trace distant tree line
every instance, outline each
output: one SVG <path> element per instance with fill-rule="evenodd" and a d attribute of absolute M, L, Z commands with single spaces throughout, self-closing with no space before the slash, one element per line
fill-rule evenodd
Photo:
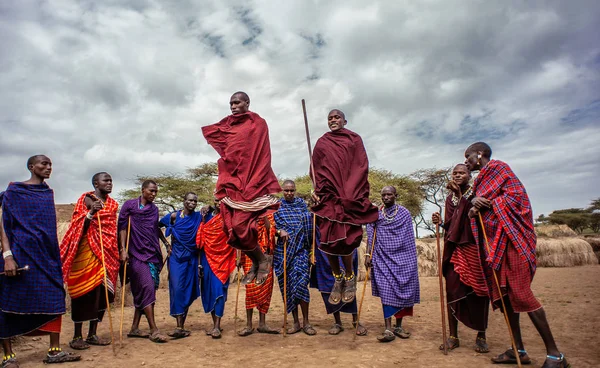
<path fill-rule="evenodd" d="M 583 233 L 586 229 L 590 229 L 592 232 L 596 233 L 600 232 L 600 198 L 596 198 L 587 208 L 577 208 L 563 209 L 554 211 L 547 216 L 542 214 L 537 218 L 537 222 L 541 224 L 563 224 L 568 226 L 579 234 Z"/>

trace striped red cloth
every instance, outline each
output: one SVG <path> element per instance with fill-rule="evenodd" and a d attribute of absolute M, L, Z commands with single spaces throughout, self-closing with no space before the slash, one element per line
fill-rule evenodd
<path fill-rule="evenodd" d="M 246 285 L 246 309 L 250 309 L 257 308 L 261 313 L 266 314 L 269 309 L 272 296 L 274 279 L 272 267 L 266 281 L 262 285 L 258 286 L 253 283 Z M 267 226 L 263 217 L 259 218 L 258 223 L 258 242 L 263 252 L 267 254 L 271 258 L 274 251 L 276 227 L 275 221 L 273 215 L 267 215 L 270 229 L 267 230 Z M 247 256 L 243 255 L 244 259 L 243 265 L 245 273 L 249 272 L 253 262 Z"/>
<path fill-rule="evenodd" d="M 236 250 L 227 244 L 227 236 L 223 229 L 223 219 L 220 213 L 211 218 L 208 222 L 202 223 L 198 230 L 196 237 L 196 243 L 199 249 L 204 248 L 207 260 L 211 269 L 217 278 L 224 284 L 226 283 L 236 266 Z"/>
<path fill-rule="evenodd" d="M 96 257 L 102 261 L 102 250 L 100 242 L 98 218 L 98 214 L 100 214 L 101 225 L 102 229 L 102 243 L 109 284 L 108 287 L 110 291 L 114 293 L 114 286 L 116 284 L 119 267 L 119 254 L 117 242 L 117 217 L 118 203 L 108 195 L 104 207 L 99 211 L 90 222 L 86 235 L 87 240 L 90 248 Z M 93 191 L 82 194 L 75 206 L 70 225 L 60 245 L 60 250 L 61 260 L 63 264 L 63 277 L 66 283 L 68 281 L 74 259 L 76 255 L 82 235 L 86 215 L 89 211 L 85 203 L 85 196 L 91 196 L 96 199 Z"/>

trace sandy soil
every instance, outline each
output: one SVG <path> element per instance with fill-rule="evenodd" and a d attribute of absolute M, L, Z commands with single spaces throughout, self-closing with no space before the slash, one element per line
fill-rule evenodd
<path fill-rule="evenodd" d="M 421 278 L 422 303 L 415 307 L 415 317 L 406 319 L 404 325 L 413 333 L 411 338 L 386 344 L 378 343 L 375 338 L 382 330 L 383 322 L 379 300 L 371 296 L 368 288 L 363 309 L 363 321 L 369 329 L 369 336 L 354 339 L 350 329 L 337 336 L 329 336 L 327 332 L 333 317 L 326 315 L 320 296 L 312 290 L 311 321 L 319 333 L 314 337 L 298 334 L 290 336 L 256 334 L 243 338 L 233 335 L 234 322 L 235 286 L 230 289 L 230 296 L 223 322 L 224 334 L 222 339 L 214 340 L 204 335 L 204 329 L 209 326 L 210 316 L 204 314 L 199 300 L 192 305 L 187 326 L 192 330 L 193 336 L 159 345 L 146 340 L 124 338 L 122 349 L 117 345 L 117 356 L 113 355 L 112 347 L 94 347 L 82 352 L 82 362 L 67 365 L 73 367 L 177 367 L 206 365 L 212 367 L 231 367 L 247 365 L 258 367 L 302 366 L 357 367 L 403 366 L 410 367 L 472 367 L 491 366 L 490 357 L 505 350 L 510 344 L 503 316 L 498 312 L 491 314 L 488 335 L 491 353 L 478 355 L 471 348 L 475 332 L 459 326 L 462 347 L 445 356 L 437 349 L 441 342 L 440 311 L 437 277 Z M 544 306 L 558 344 L 574 367 L 600 367 L 600 350 L 597 346 L 600 328 L 600 315 L 598 307 L 600 300 L 600 265 L 568 268 L 543 268 L 538 270 L 533 286 L 534 291 Z M 37 338 L 26 337 L 16 350 L 22 367 L 40 366 L 47 344 L 47 337 Z M 543 343 L 528 318 L 524 315 L 522 319 L 524 341 L 535 368 L 542 365 L 545 354 Z M 160 289 L 156 308 L 159 327 L 165 333 L 175 327 L 175 320 L 169 316 L 168 290 Z M 282 305 L 281 294 L 275 290 L 268 320 L 273 327 L 282 325 Z M 63 347 L 68 342 L 73 330 L 68 314 L 63 321 Z M 125 307 L 125 331 L 130 325 L 133 308 Z M 110 337 L 107 318 L 98 330 L 101 336 Z M 119 312 L 113 311 L 113 322 L 116 334 L 119 326 Z M 350 326 L 351 316 L 343 316 L 346 327 Z M 243 306 L 243 286 L 240 295 L 240 306 Z M 243 320 L 238 322 L 238 328 L 244 324 Z M 363 286 L 359 283 L 359 297 Z"/>

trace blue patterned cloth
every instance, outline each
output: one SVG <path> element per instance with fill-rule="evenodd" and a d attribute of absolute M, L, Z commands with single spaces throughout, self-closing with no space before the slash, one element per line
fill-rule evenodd
<path fill-rule="evenodd" d="M 53 190 L 45 183 L 37 185 L 18 183 L 11 183 L 1 195 L 3 225 L 15 260 L 19 267 L 30 266 L 30 270 L 15 277 L 0 276 L 0 338 L 6 338 L 25 334 L 37 329 L 46 323 L 65 313 L 65 291 L 63 286 L 62 267 L 57 235 L 55 206 Z M 0 271 L 4 272 L 4 262 L 0 263 Z M 14 318 L 19 314 L 24 318 Z"/>
<path fill-rule="evenodd" d="M 310 286 L 316 288 L 320 291 L 328 314 L 331 314 L 337 312 L 356 314 L 357 312 L 357 304 L 356 299 L 350 303 L 344 303 L 342 302 L 336 305 L 329 303 L 328 299 L 335 281 L 330 264 L 326 255 L 321 251 L 317 249 L 315 256 L 316 263 L 312 270 Z M 358 254 L 356 250 L 353 251 L 353 261 L 354 273 L 358 274 Z M 338 259 L 341 269 L 345 269 L 340 257 Z"/>
<path fill-rule="evenodd" d="M 400 308 L 410 307 L 420 302 L 420 292 L 417 260 L 416 245 L 412 223 L 412 217 L 407 209 L 397 204 L 391 208 L 379 210 L 379 220 L 375 223 L 376 229 L 376 237 L 375 248 L 372 255 L 372 295 L 380 297 L 383 305 Z M 368 239 L 367 245 L 371 251 L 374 229 L 373 224 L 368 224 L 367 229 Z"/>
<path fill-rule="evenodd" d="M 298 305 L 301 301 L 310 302 L 310 295 L 308 287 L 310 280 L 310 275 L 309 254 L 312 247 L 313 221 L 311 213 L 309 212 L 303 199 L 296 197 L 291 203 L 282 198 L 279 210 L 274 215 L 277 230 L 285 230 L 289 235 L 286 258 L 287 266 L 287 309 L 288 313 L 292 312 Z M 284 289 L 283 240 L 279 239 L 276 245 L 274 256 L 274 266 L 282 296 Z"/>

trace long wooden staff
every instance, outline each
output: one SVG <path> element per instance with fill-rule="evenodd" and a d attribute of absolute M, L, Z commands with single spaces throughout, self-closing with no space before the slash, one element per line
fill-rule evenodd
<path fill-rule="evenodd" d="M 448 354 L 447 338 L 446 329 L 446 317 L 445 310 L 446 308 L 444 300 L 443 278 L 442 267 L 441 250 L 440 241 L 439 224 L 436 224 L 436 235 L 438 270 L 438 274 L 440 293 L 441 321 L 442 319 L 442 333 L 443 341 L 442 343 L 444 355 Z"/>
<path fill-rule="evenodd" d="M 122 282 L 121 295 L 121 315 L 120 322 L 119 337 L 119 341 L 120 347 L 122 347 L 123 337 L 123 329 L 124 315 L 125 293 L 126 285 L 127 263 L 127 259 L 124 264 L 124 269 Z M 130 237 L 131 219 L 129 216 L 128 222 L 126 242 L 125 252 L 128 256 L 128 250 Z"/>
<path fill-rule="evenodd" d="M 116 356 L 116 347 L 114 341 L 114 333 L 113 328 L 112 317 L 110 308 L 108 286 L 108 281 L 106 265 L 105 260 L 105 255 L 103 243 L 102 230 L 100 214 L 100 211 L 98 211 L 97 216 L 99 231 L 100 242 L 101 248 L 101 252 L 104 275 L 105 294 L 106 302 L 106 310 L 108 314 L 109 318 L 110 331 L 111 335 L 111 343 L 113 350 L 113 352 Z"/>
<path fill-rule="evenodd" d="M 237 335 L 237 328 L 238 312 L 239 298 L 241 279 L 241 272 L 240 274 L 241 265 L 236 268 L 238 268 L 237 279 L 237 288 L 235 304 L 234 319 L 234 329 Z M 240 265 L 241 259 L 241 251 L 238 250 L 236 255 L 236 263 Z"/>
<path fill-rule="evenodd" d="M 366 271 L 366 275 L 365 279 L 361 298 L 358 311 L 357 319 L 354 336 L 353 339 L 356 340 L 358 329 L 360 322 L 360 318 L 364 299 L 368 282 L 369 280 L 369 268 L 365 267 Z M 372 258 L 376 241 L 377 228 L 378 227 L 374 226 L 374 230 L 371 248 L 371 252 L 369 253 L 372 260 Z"/>
<path fill-rule="evenodd" d="M 497 275 L 496 271 L 492 266 L 492 271 L 501 302 L 503 310 L 503 314 L 506 322 L 514 353 L 516 358 L 518 367 L 521 368 L 522 366 L 521 361 L 512 330 L 507 314 L 507 311 L 499 281 Z M 481 224 L 484 240 L 488 254 L 491 254 L 491 249 L 489 244 L 485 227 L 481 213 L 478 213 L 478 217 Z"/>
<path fill-rule="evenodd" d="M 287 333 L 287 277 L 287 240 L 285 240 L 283 246 L 283 281 L 284 285 L 283 289 L 284 311 L 283 310 L 284 315 L 283 324 L 283 336 L 286 337 Z"/>
<path fill-rule="evenodd" d="M 302 98 L 302 105 L 305 127 L 306 136 L 309 158 L 310 165 L 311 169 L 311 176 L 312 186 L 313 192 L 316 184 L 314 174 L 314 167 L 312 157 L 312 151 L 308 124 L 306 108 L 305 100 Z M 313 211 L 313 233 L 311 251 L 311 256 L 310 260 L 311 266 L 311 272 L 312 270 L 312 266 L 316 263 L 315 257 L 316 239 L 315 235 L 316 231 L 316 215 Z"/>

